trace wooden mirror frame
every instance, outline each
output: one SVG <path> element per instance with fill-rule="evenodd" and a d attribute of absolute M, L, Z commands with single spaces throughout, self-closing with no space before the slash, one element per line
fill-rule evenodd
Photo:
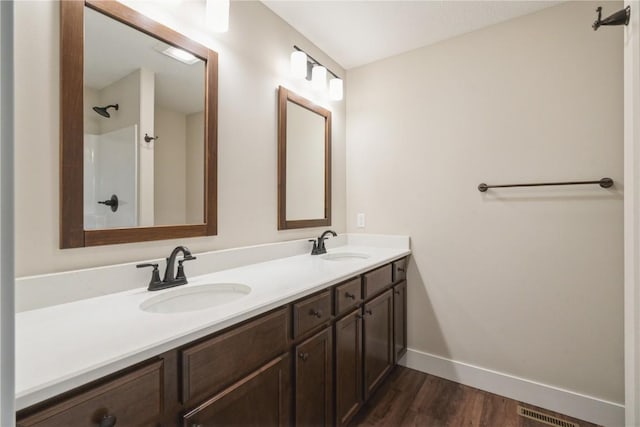
<path fill-rule="evenodd" d="M 60 245 L 61 249 L 81 247 L 213 235 L 217 234 L 217 116 L 218 70 L 217 53 L 190 39 L 115 1 L 97 0 L 80 1 L 60 1 L 61 67 L 60 111 L 61 117 L 60 140 Z M 84 230 L 83 146 L 84 142 L 83 94 L 84 88 L 84 12 L 85 6 L 155 38 L 190 52 L 205 62 L 205 105 L 204 196 L 204 224 L 154 226 Z"/>
<path fill-rule="evenodd" d="M 307 99 L 281 86 L 278 90 L 278 230 L 293 229 L 326 226 L 331 225 L 331 112 L 313 103 Z M 325 121 L 325 166 L 324 217 L 316 219 L 286 220 L 286 159 L 287 109 L 288 100 L 323 117 Z"/>

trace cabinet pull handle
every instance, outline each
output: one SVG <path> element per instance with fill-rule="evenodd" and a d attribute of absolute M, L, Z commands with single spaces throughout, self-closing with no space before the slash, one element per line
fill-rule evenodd
<path fill-rule="evenodd" d="M 299 356 L 300 359 L 302 359 L 302 361 L 306 361 L 308 359 L 309 355 L 309 354 L 304 352 L 300 352 L 298 356 Z"/>
<path fill-rule="evenodd" d="M 117 421 L 117 417 L 114 415 L 105 414 L 102 418 L 99 423 L 99 427 L 111 427 L 115 426 Z"/>
<path fill-rule="evenodd" d="M 309 313 L 312 316 L 316 316 L 314 317 L 321 318 L 322 316 L 322 312 L 321 310 L 311 309 Z"/>
<path fill-rule="evenodd" d="M 355 300 L 355 296 L 354 294 L 349 292 L 345 292 L 345 297 L 351 299 Z"/>
<path fill-rule="evenodd" d="M 365 314 L 372 315 L 373 313 L 371 309 L 366 309 L 365 312 Z"/>

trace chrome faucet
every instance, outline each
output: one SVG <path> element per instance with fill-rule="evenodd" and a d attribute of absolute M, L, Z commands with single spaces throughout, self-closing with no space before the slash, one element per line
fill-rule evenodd
<path fill-rule="evenodd" d="M 150 263 L 138 264 L 136 268 L 153 267 L 152 276 L 148 288 L 149 291 L 154 291 L 168 288 L 188 283 L 186 276 L 184 272 L 183 262 L 196 259 L 185 246 L 179 246 L 174 248 L 170 255 L 166 260 L 166 267 L 164 277 L 164 279 L 160 279 L 157 263 Z M 178 261 L 178 265 L 177 274 L 174 276 L 176 258 L 181 251 L 184 257 Z"/>
<path fill-rule="evenodd" d="M 318 255 L 326 253 L 325 240 L 327 239 L 327 235 L 331 234 L 335 237 L 337 237 L 337 233 L 331 230 L 327 230 L 321 234 L 322 235 L 317 238 L 317 242 L 314 238 L 308 241 L 313 242 L 313 246 L 312 250 L 311 255 Z"/>

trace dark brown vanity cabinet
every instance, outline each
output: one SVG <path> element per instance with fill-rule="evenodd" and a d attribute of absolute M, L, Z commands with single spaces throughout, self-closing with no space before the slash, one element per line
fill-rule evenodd
<path fill-rule="evenodd" d="M 111 375 L 23 410 L 17 414 L 18 425 L 23 427 L 74 426 L 219 426 L 343 426 L 349 422 L 406 351 L 406 259 L 401 259 L 280 307 Z"/>
<path fill-rule="evenodd" d="M 163 365 L 162 360 L 156 360 L 143 366 L 121 374 L 116 374 L 106 379 L 88 387 L 84 387 L 72 396 L 64 397 L 24 416 L 19 415 L 17 425 L 21 427 L 95 426 L 105 427 L 120 426 L 157 426 L 163 411 L 163 389 L 162 385 Z"/>
<path fill-rule="evenodd" d="M 387 290 L 379 296 L 364 304 L 363 346 L 364 380 L 364 396 L 366 400 L 384 378 L 394 365 L 393 334 L 393 295 L 391 290 Z"/>
<path fill-rule="evenodd" d="M 182 426 L 187 427 L 224 426 L 291 426 L 291 367 L 289 353 L 275 359 L 251 374 L 206 401 L 184 416 Z"/>
<path fill-rule="evenodd" d="M 360 408 L 363 402 L 362 359 L 362 338 L 363 322 L 362 309 L 358 308 L 335 323 L 335 407 L 336 415 L 335 420 L 337 426 L 345 426 Z"/>
<path fill-rule="evenodd" d="M 331 426 L 333 422 L 332 416 L 333 410 L 333 339 L 331 327 L 327 327 L 323 330 L 295 346 L 295 425 L 300 426 Z"/>
<path fill-rule="evenodd" d="M 394 363 L 397 363 L 407 351 L 407 281 L 403 281 L 393 286 L 393 297 L 394 335 Z"/>

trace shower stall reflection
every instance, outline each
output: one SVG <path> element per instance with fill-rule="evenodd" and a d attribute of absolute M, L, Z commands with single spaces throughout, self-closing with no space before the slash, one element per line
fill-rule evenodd
<path fill-rule="evenodd" d="M 85 134 L 84 147 L 84 225 L 85 229 L 97 229 L 127 227 L 138 226 L 137 200 L 138 178 L 137 168 L 138 162 L 138 125 L 132 125 L 124 128 L 100 134 Z M 110 207 L 99 203 L 108 199 L 115 194 L 118 198 L 119 208 L 114 212 Z"/>

